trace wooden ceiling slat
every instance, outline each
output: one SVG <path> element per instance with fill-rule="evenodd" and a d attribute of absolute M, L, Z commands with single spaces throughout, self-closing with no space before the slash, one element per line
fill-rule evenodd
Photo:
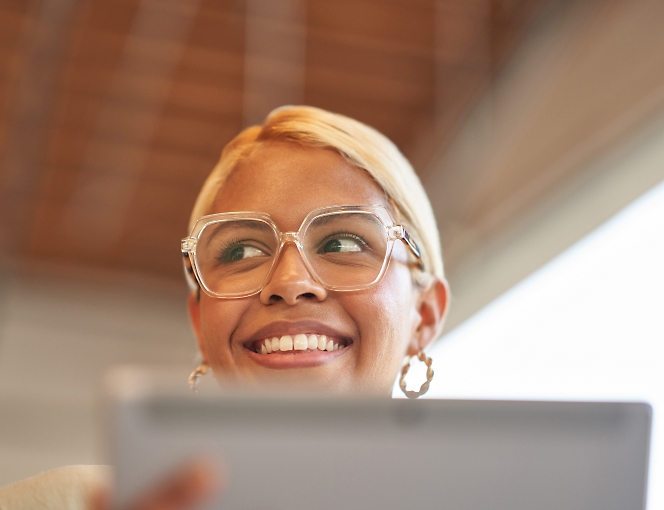
<path fill-rule="evenodd" d="M 85 130 L 62 129 L 53 138 L 46 153 L 45 160 L 46 164 L 73 168 L 80 172 L 84 170 L 83 165 L 86 161 L 86 152 L 91 142 Z M 218 155 L 215 149 L 210 150 L 211 154 L 203 154 L 199 151 L 192 151 L 174 150 L 173 145 L 164 140 L 159 143 L 154 141 L 150 146 L 148 154 L 154 153 L 159 154 L 163 153 L 165 158 L 186 161 L 214 161 Z M 140 150 L 145 150 L 144 144 L 135 144 L 129 143 L 125 140 L 119 140 L 111 138 L 99 138 L 94 140 L 96 150 L 103 154 L 114 152 L 118 154 L 117 158 L 113 157 L 110 161 L 115 161 L 119 164 L 124 159 Z M 222 135 L 230 131 L 219 130 Z"/>
<path fill-rule="evenodd" d="M 186 283 L 183 275 L 182 256 L 179 251 L 179 241 L 185 235 L 166 239 L 159 235 L 157 230 L 144 231 L 142 237 L 131 238 L 126 241 L 123 249 L 119 256 L 121 266 L 134 271 L 139 271 L 146 274 L 162 277 L 166 274 L 171 276 L 173 280 L 180 282 L 185 287 Z M 155 253 L 163 253 L 162 257 L 155 257 Z"/>
<path fill-rule="evenodd" d="M 180 116 L 196 118 L 212 121 L 216 120 L 220 121 L 237 116 L 240 109 L 238 102 L 241 98 L 236 88 L 226 88 L 222 86 L 212 87 L 184 82 L 182 83 L 175 82 L 172 87 L 172 93 L 166 100 L 162 108 L 163 113 L 178 112 Z M 63 88 L 61 101 L 59 107 L 58 119 L 66 119 L 71 116 L 69 124 L 80 124 L 79 115 L 85 114 L 93 117 L 101 106 L 105 105 L 119 110 L 134 111 L 150 110 L 153 106 L 144 96 L 128 93 L 106 95 L 102 92 L 96 93 L 82 85 L 77 87 L 71 86 Z"/>
<path fill-rule="evenodd" d="M 180 65 L 175 74 L 175 79 L 184 79 L 204 84 L 214 85 L 223 84 L 225 80 L 236 85 L 242 83 L 235 80 L 241 80 L 243 75 L 244 55 L 238 52 L 228 51 L 222 48 L 218 48 L 214 50 L 189 45 L 183 49 Z M 115 34 L 103 33 L 91 34 L 85 45 L 77 46 L 72 52 L 68 60 L 68 67 L 72 68 L 71 73 L 83 75 L 84 84 L 97 82 L 107 85 L 122 56 L 122 47 L 127 38 Z M 148 41 L 145 46 L 154 48 L 153 53 L 158 56 L 164 53 L 163 49 L 164 43 L 160 42 L 155 43 Z M 146 51 L 146 66 L 141 66 L 135 71 L 139 74 L 148 74 L 149 64 L 153 63 L 150 52 Z M 106 55 L 114 58 L 100 58 L 100 54 Z"/>
<path fill-rule="evenodd" d="M 399 104 L 418 102 L 422 97 L 430 97 L 431 89 L 429 85 L 415 82 L 407 82 L 388 79 L 367 74 L 352 73 L 345 70 L 328 68 L 311 64 L 307 69 L 307 86 L 315 88 L 325 94 L 343 95 L 362 99 L 378 105 L 382 103 Z"/>
<path fill-rule="evenodd" d="M 139 0 L 115 0 L 111 1 L 97 0 L 91 0 L 82 14 L 81 18 L 83 33 L 84 35 L 86 30 L 91 32 L 100 31 L 113 32 L 121 34 L 125 34 L 129 33 L 139 4 Z"/>
<path fill-rule="evenodd" d="M 87 174 L 91 174 L 95 178 L 106 178 L 105 176 L 112 175 L 119 180 L 126 179 L 133 180 L 135 176 L 135 169 L 131 165 L 133 161 L 143 159 L 145 152 L 144 144 L 131 144 L 110 139 L 101 139 L 90 143 L 86 139 L 85 151 L 79 157 L 82 161 L 77 165 L 65 165 L 76 169 L 82 180 L 86 178 Z M 63 158 L 58 154 L 51 155 L 50 149 L 46 159 L 50 163 L 61 162 Z M 57 146 L 60 140 L 56 139 L 52 146 Z"/>
<path fill-rule="evenodd" d="M 6 120 L 7 112 L 11 98 L 10 96 L 14 89 L 14 84 L 9 80 L 0 80 L 0 126 L 6 126 Z M 0 152 L 2 145 L 2 138 L 0 138 Z"/>
<path fill-rule="evenodd" d="M 156 225 L 165 232 L 164 238 L 179 241 L 186 233 L 190 213 L 199 190 L 194 187 L 180 189 L 162 181 L 147 179 L 140 181 L 135 193 L 133 202 L 129 210 L 129 216 L 134 218 L 129 229 L 140 233 L 143 230 L 150 230 L 152 224 Z"/>
<path fill-rule="evenodd" d="M 237 87 L 231 87 L 227 88 L 219 85 L 213 86 L 184 81 L 177 80 L 172 83 L 170 93 L 167 102 L 169 105 L 194 112 L 205 112 L 207 116 L 213 116 L 218 115 L 222 116 L 235 115 L 241 116 L 242 94 L 241 88 Z"/>
<path fill-rule="evenodd" d="M 163 86 L 163 78 L 156 74 L 151 73 L 147 70 L 142 72 L 123 73 L 121 85 L 105 87 L 112 84 L 116 74 L 113 69 L 85 70 L 71 66 L 63 75 L 63 90 L 73 89 L 78 90 L 101 89 L 109 100 L 140 105 L 154 103 L 154 95 L 156 90 Z"/>
<path fill-rule="evenodd" d="M 194 187 L 200 185 L 218 159 L 220 150 L 212 149 L 210 155 L 201 154 L 199 151 L 193 152 L 176 151 L 170 143 L 157 144 L 152 143 L 142 175 L 147 178 L 169 182 L 176 188 L 185 187 L 192 182 Z M 61 129 L 49 145 L 49 149 L 46 154 L 45 161 L 46 168 L 56 172 L 77 174 L 81 174 L 81 166 L 84 162 L 87 148 L 90 141 L 85 130 Z M 135 149 L 129 144 L 111 140 L 98 139 L 94 142 L 99 146 L 107 146 L 101 151 L 120 155 L 124 149 L 130 153 Z M 222 146 L 224 142 L 236 133 L 231 127 L 218 130 L 220 140 L 218 144 Z M 55 181 L 60 178 L 59 173 L 52 178 L 45 178 L 46 183 L 45 187 L 53 186 Z M 69 195 L 71 191 L 61 190 L 64 194 Z"/>
<path fill-rule="evenodd" d="M 398 2 L 382 0 L 365 1 L 349 0 L 311 0 L 308 4 L 308 22 L 313 26 L 330 30 L 342 34 L 347 34 L 387 41 L 397 44 L 402 41 L 407 44 L 425 50 L 433 46 L 433 30 L 422 30 L 426 25 L 432 23 L 433 17 L 433 1 L 420 1 Z"/>
<path fill-rule="evenodd" d="M 153 132 L 145 130 L 145 126 L 150 124 L 155 115 L 150 110 L 146 111 L 142 109 L 114 108 L 107 107 L 104 111 L 103 118 L 103 123 L 99 123 L 95 126 L 94 141 L 107 139 L 116 140 L 123 144 L 135 146 L 144 147 L 150 144 L 152 140 Z"/>
<path fill-rule="evenodd" d="M 0 83 L 5 83 L 15 78 L 16 76 L 16 63 L 19 58 L 19 54 L 6 48 L 0 47 Z"/>
<path fill-rule="evenodd" d="M 431 57 L 434 48 L 418 45 L 413 45 L 406 41 L 401 41 L 389 39 L 378 39 L 365 34 L 354 34 L 340 33 L 334 30 L 316 26 L 309 26 L 307 29 L 307 37 L 308 41 L 318 42 L 332 48 L 339 44 L 355 47 L 360 51 L 371 51 L 393 55 L 399 55 L 405 57 L 419 59 Z"/>
<path fill-rule="evenodd" d="M 152 144 L 156 146 L 168 146 L 176 150 L 187 152 L 203 154 L 216 154 L 220 152 L 228 132 L 234 128 L 227 129 L 215 122 L 202 122 L 197 120 L 173 117 L 164 117 L 157 130 Z M 184 137 L 183 133 L 188 133 Z"/>
<path fill-rule="evenodd" d="M 52 135 L 45 153 L 44 161 L 44 165 L 47 170 L 52 165 L 75 169 L 76 172 L 85 159 L 86 150 L 90 141 L 89 133 L 89 129 L 75 129 L 59 128 Z"/>
<path fill-rule="evenodd" d="M 197 193 L 200 188 L 219 158 L 218 154 L 206 158 L 192 156 L 162 149 L 151 151 L 144 171 L 141 176 L 141 182 L 160 183 L 171 186 L 176 189 L 193 191 Z"/>
<path fill-rule="evenodd" d="M 57 115 L 53 126 L 60 133 L 77 132 L 89 140 L 90 131 L 95 130 L 95 143 L 107 141 L 122 145 L 155 147 L 161 145 L 186 153 L 216 154 L 221 148 L 220 144 L 227 142 L 228 133 L 236 132 L 239 128 L 239 111 L 202 118 L 196 114 L 181 115 L 181 110 L 166 108 L 160 118 L 160 122 L 154 132 L 142 132 L 142 127 L 151 113 L 143 113 L 139 109 L 128 107 L 119 107 L 104 114 L 104 125 L 97 125 L 95 117 L 85 114 L 99 106 L 100 100 L 91 101 L 82 95 L 71 100 L 69 107 L 65 102 Z M 55 146 L 60 142 L 54 141 Z"/>
<path fill-rule="evenodd" d="M 215 49 L 222 48 L 226 51 L 244 55 L 244 7 L 233 1 L 223 1 L 224 9 L 212 9 L 205 7 L 210 4 L 203 1 L 199 8 L 197 16 L 192 26 L 188 40 L 188 46 L 203 49 Z"/>
<path fill-rule="evenodd" d="M 36 194 L 39 202 L 59 203 L 64 206 L 68 203 L 73 189 L 79 181 L 81 176 L 77 165 L 63 166 L 65 165 L 57 165 L 51 161 L 47 161 L 44 165 L 42 182 Z"/>
<path fill-rule="evenodd" d="M 177 53 L 185 52 L 179 60 L 189 63 L 188 52 L 195 54 L 199 52 L 205 54 L 205 60 L 199 58 L 197 64 L 203 68 L 211 68 L 243 58 L 243 53 L 222 47 L 213 49 L 187 44 L 184 48 L 179 41 L 158 40 L 132 35 L 117 34 L 105 31 L 97 31 L 80 34 L 85 43 L 74 47 L 68 62 L 72 64 L 87 64 L 98 68 L 108 64 L 99 56 L 110 55 L 122 57 L 125 46 L 129 44 L 134 48 L 135 52 L 132 56 L 132 60 L 135 66 L 132 70 L 149 74 L 151 67 L 158 67 L 173 57 L 170 53 Z M 114 67 L 117 62 L 111 62 L 109 66 Z M 227 57 L 228 61 L 220 60 Z"/>
<path fill-rule="evenodd" d="M 218 158 L 200 158 L 162 150 L 151 150 L 145 170 L 142 174 L 140 180 L 152 183 L 160 183 L 177 189 L 197 192 Z M 55 201 L 59 198 L 62 203 L 68 203 L 72 192 L 82 176 L 79 165 L 66 165 L 66 155 L 58 157 L 51 157 L 45 168 L 45 176 L 39 193 L 39 197 Z"/>
<path fill-rule="evenodd" d="M 22 13 L 0 9 L 0 47 L 12 49 L 16 49 L 17 44 L 20 40 L 24 30 L 25 23 L 35 23 L 34 19 L 26 13 Z"/>
<path fill-rule="evenodd" d="M 14 14 L 19 14 L 24 15 L 30 13 L 36 1 L 22 0 L 2 0 L 0 3 L 0 13 L 9 15 Z"/>
<path fill-rule="evenodd" d="M 72 129 L 77 130 L 85 134 L 86 138 L 90 139 L 96 129 L 97 119 L 104 102 L 99 95 L 93 95 L 92 93 L 80 94 L 63 91 L 55 113 L 53 117 L 53 133 L 56 137 L 60 132 Z"/>
<path fill-rule="evenodd" d="M 496 0 L 464 0 L 462 3 L 457 0 L 436 0 L 437 4 L 437 10 L 446 17 L 448 16 L 452 17 L 461 16 L 467 17 L 470 16 L 485 17 L 490 14 L 492 7 L 492 3 Z M 510 2 L 515 0 L 506 0 Z"/>
<path fill-rule="evenodd" d="M 203 85 L 234 85 L 241 91 L 242 87 L 244 64 L 244 54 L 220 50 L 212 50 L 205 48 L 189 46 L 184 51 L 181 64 L 174 75 L 175 80 L 191 81 Z"/>
<path fill-rule="evenodd" d="M 64 262 L 73 260 L 80 264 L 102 265 L 108 267 L 117 267 L 117 260 L 120 249 L 116 246 L 108 247 L 103 229 L 92 230 L 89 238 L 84 242 L 78 242 L 73 227 L 68 221 L 68 202 L 41 200 L 35 209 L 35 217 L 27 244 L 26 252 L 28 256 L 38 258 Z M 78 208 L 82 215 L 90 215 L 92 218 L 98 209 L 94 204 L 90 204 L 86 207 L 82 206 Z M 103 245 L 106 249 L 97 249 Z"/>
<path fill-rule="evenodd" d="M 3 2 L 0 6 L 0 157 L 4 151 L 3 143 L 7 130 L 6 126 L 8 111 L 17 81 L 22 55 L 21 43 L 26 23 L 34 22 L 30 15 L 32 12 L 33 2 L 27 0 L 20 2 Z"/>
<path fill-rule="evenodd" d="M 129 37 L 134 37 L 134 42 L 149 47 L 161 48 L 165 45 L 172 44 L 167 37 L 152 37 L 144 35 L 140 37 L 130 34 L 131 22 L 135 13 L 137 1 L 127 2 L 122 17 L 128 17 L 118 28 L 117 23 L 106 23 L 103 13 L 106 9 L 96 6 L 91 14 L 79 28 L 79 39 L 87 44 L 79 44 L 74 59 L 98 59 L 97 52 L 107 52 L 121 51 Z M 239 55 L 243 56 L 243 29 L 244 21 L 242 15 L 210 10 L 199 9 L 198 14 L 189 32 L 186 48 Z"/>
<path fill-rule="evenodd" d="M 88 69 L 92 71 L 104 72 L 120 70 L 146 76 L 159 75 L 164 65 L 169 63 L 171 59 L 169 54 L 177 54 L 182 46 L 176 42 L 153 41 L 134 37 L 127 37 L 123 39 L 124 43 L 132 46 L 131 67 L 118 69 L 119 65 L 123 63 L 124 53 L 124 44 L 110 44 L 108 34 L 103 38 L 98 34 L 89 40 L 90 48 L 83 51 L 78 47 L 74 48 L 68 61 L 69 67 Z"/>
<path fill-rule="evenodd" d="M 341 68 L 348 72 L 370 74 L 377 78 L 384 78 L 396 81 L 426 83 L 433 87 L 433 72 L 432 67 L 433 51 L 416 57 L 388 52 L 379 47 L 365 48 L 358 48 L 355 44 L 345 41 L 338 41 L 335 46 L 334 51 L 330 51 L 329 42 L 314 38 L 309 38 L 307 49 L 307 58 L 310 64 L 320 67 Z"/>

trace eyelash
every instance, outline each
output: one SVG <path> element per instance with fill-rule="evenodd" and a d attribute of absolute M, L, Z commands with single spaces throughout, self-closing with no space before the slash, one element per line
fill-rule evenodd
<path fill-rule="evenodd" d="M 223 258 L 227 253 L 230 248 L 238 247 L 251 246 L 248 242 L 248 240 L 244 239 L 236 238 L 228 241 L 219 249 L 219 255 L 216 260 L 223 261 Z M 264 251 L 263 248 L 256 248 Z"/>
<path fill-rule="evenodd" d="M 320 243 L 320 245 L 324 245 L 328 241 L 340 237 L 344 237 L 352 239 L 358 242 L 363 246 L 369 248 L 369 245 L 362 236 L 346 231 L 340 231 L 327 235 Z M 247 245 L 247 240 L 238 238 L 227 241 L 221 248 L 219 252 L 221 254 L 216 258 L 221 261 L 229 249 L 229 248 Z"/>
<path fill-rule="evenodd" d="M 229 247 L 241 244 L 243 240 L 239 238 L 235 238 L 228 241 L 222 246 L 220 251 L 225 252 Z"/>
<path fill-rule="evenodd" d="M 339 237 L 343 237 L 350 238 L 359 242 L 365 247 L 369 247 L 369 245 L 364 239 L 364 238 L 356 234 L 346 231 L 338 231 L 327 236 L 321 241 L 320 245 L 324 245 L 328 241 Z"/>

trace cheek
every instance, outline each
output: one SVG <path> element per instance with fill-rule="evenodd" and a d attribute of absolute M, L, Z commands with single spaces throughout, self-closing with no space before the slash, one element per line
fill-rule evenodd
<path fill-rule="evenodd" d="M 247 306 L 244 300 L 229 300 L 213 299 L 206 296 L 201 298 L 200 315 L 201 331 L 206 348 L 206 352 L 209 361 L 227 359 L 232 356 L 230 339 L 233 332 L 237 327 L 239 319 L 244 312 Z"/>
<path fill-rule="evenodd" d="M 409 269 L 394 265 L 380 283 L 365 293 L 349 294 L 346 308 L 352 316 L 359 329 L 360 335 L 360 344 L 356 354 L 353 383 L 355 389 L 374 393 L 389 394 L 400 368 L 416 325 L 415 297 Z"/>
<path fill-rule="evenodd" d="M 373 356 L 378 356 L 383 359 L 394 358 L 402 359 L 406 350 L 414 328 L 415 302 L 411 277 L 409 271 L 405 268 L 392 266 L 381 282 L 364 296 L 357 294 L 358 301 L 353 304 L 353 309 L 358 310 L 356 315 L 364 347 Z"/>

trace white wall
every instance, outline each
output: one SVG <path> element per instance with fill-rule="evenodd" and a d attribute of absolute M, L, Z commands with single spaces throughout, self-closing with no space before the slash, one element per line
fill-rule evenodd
<path fill-rule="evenodd" d="M 75 275 L 57 277 L 35 276 L 29 277 L 6 277 L 1 280 L 0 305 L 0 486 L 60 465 L 101 462 L 104 454 L 100 450 L 98 400 L 101 374 L 111 365 L 118 363 L 174 364 L 183 365 L 183 386 L 196 351 L 185 308 L 186 286 L 109 275 L 88 283 L 75 279 Z"/>

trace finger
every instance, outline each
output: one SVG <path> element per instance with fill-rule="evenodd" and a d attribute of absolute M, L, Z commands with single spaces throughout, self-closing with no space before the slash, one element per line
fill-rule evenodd
<path fill-rule="evenodd" d="M 92 493 L 90 497 L 89 510 L 108 510 L 109 506 L 109 496 L 108 491 L 104 488 L 96 488 Z"/>
<path fill-rule="evenodd" d="M 220 490 L 221 486 L 221 479 L 219 468 L 211 462 L 199 460 L 185 466 L 169 476 L 155 488 L 146 493 L 135 502 L 128 510 L 182 510 L 195 508 Z"/>

